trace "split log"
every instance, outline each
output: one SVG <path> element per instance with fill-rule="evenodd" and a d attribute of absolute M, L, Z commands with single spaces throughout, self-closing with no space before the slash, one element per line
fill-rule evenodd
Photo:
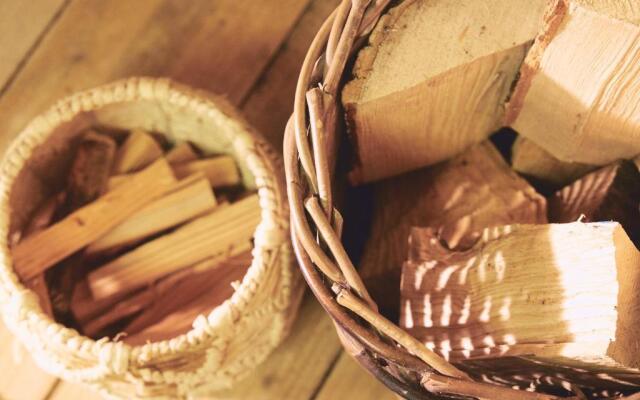
<path fill-rule="evenodd" d="M 172 174 L 167 163 L 163 160 L 159 160 L 133 177 L 130 185 L 125 185 L 110 192 L 96 201 L 74 212 L 61 221 L 44 230 L 24 239 L 12 251 L 14 267 L 19 276 L 25 280 L 35 277 L 60 261 L 93 242 L 121 223 L 133 214 L 171 190 L 175 183 L 175 179 Z"/>
<path fill-rule="evenodd" d="M 113 167 L 112 174 L 123 174 L 137 171 L 147 166 L 159 158 L 163 156 L 163 151 L 159 144 L 150 134 L 140 130 L 133 130 L 117 151 L 116 158 Z"/>
<path fill-rule="evenodd" d="M 577 221 L 580 217 L 585 222 L 610 221 L 616 221 L 620 223 L 634 243 L 640 244 L 640 173 L 633 161 L 621 161 L 608 166 L 604 167 L 585 176 L 583 178 L 555 193 L 548 201 L 549 221 L 563 223 Z"/>
<path fill-rule="evenodd" d="M 185 178 L 175 187 L 174 191 L 148 205 L 112 230 L 87 247 L 85 254 L 90 256 L 117 248 L 135 243 L 154 234 L 181 224 L 210 211 L 216 206 L 216 201 L 208 181 L 200 173 L 192 177 Z"/>
<path fill-rule="evenodd" d="M 67 186 L 67 193 L 63 213 L 64 215 L 86 205 L 95 200 L 106 191 L 108 179 L 113 165 L 116 148 L 116 143 L 111 137 L 97 133 L 94 131 L 89 131 L 83 137 L 76 152 L 69 176 Z"/>
<path fill-rule="evenodd" d="M 166 153 L 165 157 L 168 162 L 172 164 L 190 162 L 198 159 L 199 157 L 197 153 L 194 150 L 192 146 L 189 142 L 183 142 L 173 147 L 170 151 Z"/>
<path fill-rule="evenodd" d="M 531 141 L 519 135 L 512 148 L 512 168 L 519 173 L 544 186 L 556 189 L 571 183 L 598 167 L 586 164 L 560 161 L 545 150 Z"/>
<path fill-rule="evenodd" d="M 574 358 L 597 365 L 615 362 L 627 367 L 637 368 L 640 350 L 636 345 L 638 338 L 636 326 L 640 320 L 640 296 L 637 291 L 640 280 L 640 253 L 617 222 L 585 223 L 576 222 L 568 224 L 530 225 L 516 225 L 486 229 L 481 240 L 471 250 L 453 251 L 445 247 L 430 228 L 416 228 L 412 230 L 410 256 L 403 268 L 401 326 L 435 351 L 454 361 L 508 355 L 524 355 Z"/>
<path fill-rule="evenodd" d="M 151 315 L 151 319 L 160 318 L 157 322 L 136 333 L 130 325 L 123 331 L 134 335 L 124 337 L 124 342 L 130 345 L 141 345 L 146 343 L 169 339 L 185 333 L 191 328 L 196 318 L 200 315 L 207 315 L 215 308 L 231 297 L 235 291 L 234 282 L 240 281 L 245 274 L 251 262 L 251 252 L 245 253 L 226 262 L 217 268 L 199 274 L 197 279 L 187 279 L 182 282 L 173 290 L 170 298 L 162 299 L 142 315 L 143 317 L 148 311 Z"/>
<path fill-rule="evenodd" d="M 562 161 L 601 165 L 605 165 L 620 159 L 632 158 L 640 152 L 640 41 L 636 40 L 640 32 L 640 8 L 629 1 L 595 0 L 554 0 L 546 15 L 546 26 L 537 38 L 523 65 L 520 78 L 508 107 L 506 123 Z"/>
<path fill-rule="evenodd" d="M 184 286 L 183 281 L 209 279 L 207 274 L 210 270 L 230 263 L 230 258 L 246 252 L 250 255 L 251 243 L 247 241 L 231 248 L 229 254 L 219 254 L 203 261 L 193 266 L 176 272 L 162 279 L 128 298 L 118 301 L 117 298 L 107 306 L 98 310 L 90 305 L 80 303 L 78 312 L 85 317 L 81 322 L 83 334 L 94 337 L 110 325 L 147 309 L 144 313 L 135 318 L 124 330 L 129 333 L 137 332 L 161 319 L 161 313 L 167 314 L 185 304 L 181 299 L 188 294 L 181 291 Z M 92 313 L 92 318 L 87 318 L 88 313 Z M 88 284 L 86 290 L 90 297 Z M 250 265 L 250 258 L 246 265 Z M 211 286 L 211 280 L 207 283 Z"/>
<path fill-rule="evenodd" d="M 95 299 L 101 299 L 117 293 L 126 293 L 147 285 L 162 277 L 220 253 L 226 253 L 232 247 L 251 239 L 260 219 L 261 210 L 258 203 L 258 196 L 254 195 L 225 207 L 218 207 L 211 213 L 195 220 L 179 228 L 173 232 L 146 243 L 88 274 L 88 280 L 91 291 Z"/>
<path fill-rule="evenodd" d="M 370 45 L 359 53 L 353 72 L 355 79 L 347 84 L 342 94 L 349 132 L 356 154 L 355 166 L 350 175 L 352 182 L 359 183 L 380 179 L 442 161 L 485 139 L 503 124 L 504 105 L 528 48 L 541 26 L 546 0 L 478 1 L 419 0 L 402 3 L 382 17 L 370 37 Z"/>
<path fill-rule="evenodd" d="M 377 183 L 375 187 L 375 200 L 371 232 L 360 263 L 360 272 L 374 298 L 382 308 L 383 313 L 393 318 L 399 311 L 399 284 L 402 265 L 407 256 L 409 235 L 412 226 L 425 226 L 434 228 L 454 247 L 467 247 L 473 244 L 482 229 L 486 227 L 517 223 L 546 223 L 546 201 L 527 182 L 512 171 L 491 143 L 485 142 L 470 149 L 448 162 Z"/>
<path fill-rule="evenodd" d="M 236 185 L 240 183 L 240 175 L 234 159 L 229 156 L 219 156 L 210 158 L 172 165 L 175 174 L 179 179 L 186 176 L 199 172 L 203 173 L 207 178 L 213 188 L 232 186 Z"/>

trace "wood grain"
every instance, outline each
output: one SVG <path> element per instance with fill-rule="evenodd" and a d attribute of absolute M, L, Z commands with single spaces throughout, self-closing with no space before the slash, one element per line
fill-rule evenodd
<path fill-rule="evenodd" d="M 17 73 L 21 62 L 28 54 L 31 48 L 36 45 L 36 41 L 39 36 L 45 33 L 48 25 L 64 5 L 65 0 L 36 0 L 32 1 L 0 1 L 0 88 L 3 88 L 13 74 Z"/>
<path fill-rule="evenodd" d="M 238 400 L 253 399 L 270 400 L 293 399 L 311 399 L 321 383 L 327 369 L 331 366 L 341 350 L 340 344 L 334 330 L 334 326 L 330 319 L 312 296 L 308 294 L 301 307 L 298 319 L 295 323 L 290 337 L 271 355 L 267 361 L 248 378 L 231 389 L 217 393 L 212 399 Z"/>
<path fill-rule="evenodd" d="M 366 371 L 361 367 L 357 363 L 353 358 L 346 353 L 342 352 L 337 362 L 317 396 L 315 400 L 332 400 L 342 398 L 352 400 L 397 400 L 396 396 L 372 376 L 368 375 Z"/>
<path fill-rule="evenodd" d="M 224 95 L 236 104 L 247 95 L 310 0 L 290 0 L 257 2 L 253 0 L 224 0 L 213 2 L 206 0 L 183 2 L 172 0 L 142 0 L 130 3 L 114 0 L 96 2 L 80 1 L 71 3 L 44 39 L 0 101 L 0 148 L 4 148 L 36 113 L 43 110 L 57 99 L 80 89 L 92 87 L 116 79 L 135 75 L 168 76 L 181 82 Z"/>

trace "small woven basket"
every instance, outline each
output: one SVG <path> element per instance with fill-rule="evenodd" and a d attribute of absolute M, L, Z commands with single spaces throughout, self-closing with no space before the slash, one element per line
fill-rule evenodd
<path fill-rule="evenodd" d="M 132 78 L 76 94 L 61 101 L 31 122 L 9 149 L 1 167 L 0 192 L 0 293 L 2 315 L 8 327 L 26 347 L 42 368 L 66 380 L 87 384 L 109 398 L 183 398 L 201 397 L 213 390 L 227 386 L 245 375 L 266 358 L 287 334 L 297 310 L 302 291 L 302 281 L 293 269 L 289 238 L 288 214 L 279 156 L 224 101 L 163 79 Z M 170 142 L 188 140 L 207 153 L 229 154 L 237 160 L 245 187 L 258 191 L 262 213 L 261 221 L 256 230 L 252 264 L 233 296 L 206 315 L 198 316 L 189 332 L 169 340 L 138 346 L 131 346 L 105 338 L 95 341 L 53 321 L 41 309 L 36 296 L 22 285 L 12 269 L 12 260 L 7 239 L 25 224 L 29 215 L 47 194 L 62 188 L 74 146 L 83 130 L 93 126 L 106 126 L 125 129 L 140 128 L 164 134 Z"/>
<path fill-rule="evenodd" d="M 398 395 L 411 399 L 476 399 L 525 400 L 530 399 L 549 400 L 557 397 L 474 380 L 380 314 L 341 242 L 341 217 L 334 207 L 334 191 L 345 178 L 336 173 L 337 144 L 344 134 L 339 97 L 341 89 L 349 74 L 346 67 L 354 54 L 365 42 L 376 23 L 391 1 L 387 0 L 344 0 L 324 23 L 315 37 L 306 55 L 297 83 L 293 114 L 285 129 L 284 152 L 288 197 L 291 210 L 291 227 L 294 250 L 306 281 L 319 301 L 335 322 L 336 329 L 344 347 L 365 368 Z"/>

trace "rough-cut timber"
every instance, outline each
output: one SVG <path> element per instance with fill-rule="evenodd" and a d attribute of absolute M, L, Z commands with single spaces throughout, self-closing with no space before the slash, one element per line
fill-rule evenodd
<path fill-rule="evenodd" d="M 234 247 L 250 241 L 260 219 L 261 210 L 258 203 L 258 195 L 253 195 L 228 206 L 218 207 L 211 213 L 197 219 L 179 228 L 173 232 L 146 243 L 99 268 L 88 274 L 88 282 L 94 298 L 100 299 L 120 293 L 127 293 L 151 283 L 164 276 L 221 253 L 227 253 Z"/>
<path fill-rule="evenodd" d="M 640 32 L 640 8 L 635 2 L 607 0 L 553 0 L 547 13 L 545 27 L 537 38 L 521 69 L 521 76 L 508 107 L 506 123 L 562 161 L 604 165 L 622 158 L 631 158 L 640 152 Z"/>
<path fill-rule="evenodd" d="M 557 189 L 569 184 L 583 176 L 597 167 L 586 164 L 560 161 L 532 141 L 527 139 L 522 136 L 518 136 L 512 148 L 512 168 L 519 173 L 543 185 Z"/>
<path fill-rule="evenodd" d="M 548 199 L 549 220 L 553 222 L 564 223 L 576 221 L 580 218 L 585 222 L 608 221 L 616 221 L 620 223 L 634 243 L 640 244 L 640 173 L 633 161 L 621 161 L 590 173 L 579 180 L 557 192 Z"/>
<path fill-rule="evenodd" d="M 122 174 L 136 171 L 143 168 L 162 156 L 163 152 L 161 147 L 155 139 L 149 133 L 139 130 L 133 130 L 118 150 L 113 167 L 112 174 Z"/>
<path fill-rule="evenodd" d="M 213 188 L 232 186 L 236 185 L 240 183 L 240 174 L 234 159 L 229 156 L 220 156 L 183 163 L 171 164 L 175 174 L 179 179 L 199 172 L 204 174 Z"/>
<path fill-rule="evenodd" d="M 447 162 L 377 183 L 375 187 L 375 200 L 371 232 L 360 265 L 361 273 L 374 297 L 387 315 L 397 315 L 399 308 L 399 282 L 402 265 L 407 256 L 409 232 L 412 226 L 425 226 L 435 228 L 452 246 L 467 247 L 473 244 L 484 227 L 515 223 L 546 223 L 546 201 L 523 179 L 513 172 L 490 142 L 485 142 L 471 148 L 462 154 Z"/>
<path fill-rule="evenodd" d="M 350 135 L 354 143 L 356 158 L 351 177 L 352 182 L 366 182 L 394 175 L 444 160 L 485 139 L 503 124 L 504 105 L 528 48 L 541 26 L 546 0 L 434 0 L 417 0 L 402 3 L 381 19 L 370 37 L 370 45 L 359 53 L 353 72 L 355 78 L 345 86 L 342 96 Z"/>
<path fill-rule="evenodd" d="M 44 230 L 24 239 L 12 251 L 14 267 L 19 276 L 23 279 L 29 279 L 43 272 L 60 261 L 91 243 L 106 233 L 151 202 L 167 193 L 175 184 L 175 180 L 165 160 L 159 160 L 133 177 L 130 184 L 119 187 L 110 192 L 88 205 L 77 210 L 61 221 Z"/>
<path fill-rule="evenodd" d="M 471 249 L 464 251 L 449 251 L 429 227 L 412 229 L 409 259 L 403 266 L 401 326 L 429 347 L 452 360 L 508 355 L 524 355 L 577 358 L 596 364 L 616 362 L 628 367 L 637 367 L 640 354 L 637 345 L 640 316 L 640 295 L 637 288 L 640 283 L 640 254 L 619 224 L 614 222 L 575 224 L 515 225 L 486 229 L 480 241 Z"/>
<path fill-rule="evenodd" d="M 191 177 L 187 177 L 180 182 L 181 187 L 176 187 L 175 191 L 170 193 L 148 205 L 102 237 L 88 246 L 85 252 L 88 255 L 104 252 L 112 249 L 131 244 L 157 233 L 186 222 L 213 209 L 216 205 L 216 200 L 207 179 L 201 173 Z"/>

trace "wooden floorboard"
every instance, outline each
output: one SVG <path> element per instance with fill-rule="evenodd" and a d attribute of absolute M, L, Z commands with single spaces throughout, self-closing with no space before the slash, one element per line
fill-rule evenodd
<path fill-rule="evenodd" d="M 0 93 L 5 88 L 11 78 L 16 75 L 23 62 L 37 45 L 38 39 L 45 35 L 49 26 L 61 11 L 65 4 L 65 0 L 46 0 L 12 1 L 0 1 Z"/>

